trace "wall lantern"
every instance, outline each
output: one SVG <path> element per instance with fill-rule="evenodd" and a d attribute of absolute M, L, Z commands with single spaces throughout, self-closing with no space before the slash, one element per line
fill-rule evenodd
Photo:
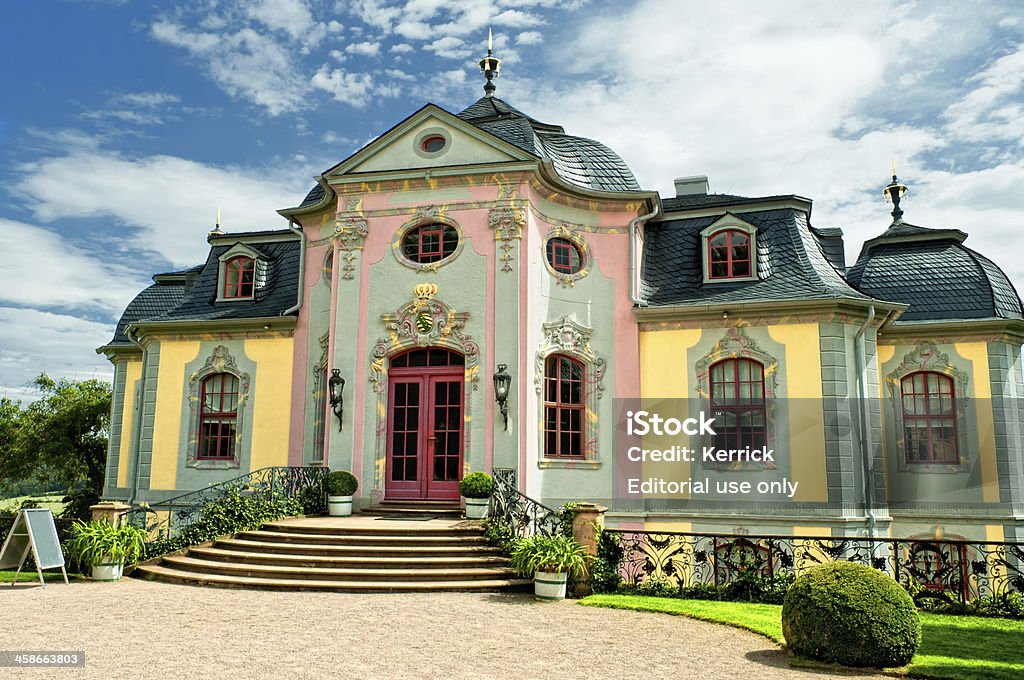
<path fill-rule="evenodd" d="M 507 364 L 498 364 L 498 370 L 493 377 L 495 392 L 495 398 L 500 408 L 504 421 L 505 430 L 508 430 L 508 407 L 507 402 L 509 390 L 511 382 L 511 376 L 507 371 Z"/>
<path fill-rule="evenodd" d="M 330 405 L 339 422 L 339 431 L 343 431 L 343 414 L 344 400 L 343 393 L 346 380 L 340 374 L 340 369 L 332 369 L 332 374 L 328 382 Z"/>

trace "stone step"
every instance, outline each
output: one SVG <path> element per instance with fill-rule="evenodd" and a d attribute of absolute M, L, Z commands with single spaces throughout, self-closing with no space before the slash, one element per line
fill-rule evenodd
<path fill-rule="evenodd" d="M 409 544 L 403 545 L 370 545 L 294 543 L 233 538 L 225 538 L 216 540 L 214 547 L 245 552 L 259 552 L 268 554 L 315 555 L 331 556 L 400 557 L 441 557 L 498 556 L 502 554 L 499 548 L 475 543 L 466 544 L 462 541 L 452 545 Z"/>
<path fill-rule="evenodd" d="M 292 554 L 288 555 L 210 547 L 195 547 L 188 550 L 188 556 L 213 561 L 265 565 L 310 567 L 321 568 L 350 567 L 362 569 L 432 569 L 486 567 L 508 567 L 508 559 L 501 556 L 483 556 L 477 555 L 453 556 L 346 556 L 310 554 Z"/>
<path fill-rule="evenodd" d="M 391 505 L 383 505 L 374 506 L 360 510 L 361 514 L 367 516 L 385 516 L 398 517 L 407 515 L 411 516 L 428 515 L 441 519 L 451 519 L 463 517 L 463 510 L 458 507 L 441 507 L 431 508 Z"/>
<path fill-rule="evenodd" d="M 241 532 L 235 536 L 242 539 L 267 542 L 317 544 L 360 546 L 447 546 L 486 545 L 486 539 L 480 532 L 464 533 L 444 533 L 420 535 L 387 532 L 333 533 L 294 533 L 281 530 L 275 531 L 258 530 Z"/>
<path fill-rule="evenodd" d="M 332 525 L 327 523 L 269 522 L 261 526 L 259 531 L 298 534 L 338 536 L 383 536 L 387 535 L 408 536 L 452 536 L 483 537 L 483 529 L 480 523 L 471 521 L 463 522 L 454 525 L 441 523 L 436 525 L 429 522 L 376 521 L 365 520 L 363 525 Z"/>
<path fill-rule="evenodd" d="M 312 567 L 261 565 L 212 561 L 184 555 L 168 555 L 163 558 L 160 565 L 182 571 L 191 571 L 200 573 L 284 580 L 357 581 L 361 580 L 415 582 L 443 580 L 448 581 L 461 581 L 511 579 L 515 578 L 515 573 L 507 567 L 470 567 L 424 568 L 389 568 L 373 569 L 341 567 L 324 568 Z"/>
<path fill-rule="evenodd" d="M 135 574 L 143 578 L 174 583 L 215 587 L 296 591 L 303 590 L 345 592 L 379 592 L 383 593 L 473 591 L 477 592 L 526 591 L 532 589 L 532 581 L 519 579 L 482 579 L 467 581 L 448 580 L 432 581 L 383 581 L 301 580 L 198 573 L 178 570 L 164 565 L 141 565 L 135 569 Z"/>

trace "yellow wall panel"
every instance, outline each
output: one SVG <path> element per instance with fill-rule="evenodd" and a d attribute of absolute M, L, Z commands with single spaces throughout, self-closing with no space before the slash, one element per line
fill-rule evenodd
<path fill-rule="evenodd" d="M 987 344 L 983 342 L 964 342 L 955 344 L 956 352 L 962 357 L 972 362 L 972 374 L 969 379 L 968 390 L 973 387 L 973 402 L 977 418 L 978 434 L 977 446 L 980 454 L 981 470 L 982 498 L 983 502 L 999 502 L 998 475 L 995 447 L 995 431 L 992 409 Z"/>
<path fill-rule="evenodd" d="M 156 405 L 154 417 L 153 446 L 150 475 L 150 489 L 176 489 L 176 478 L 180 447 L 180 434 L 182 427 L 182 420 L 187 414 L 184 403 L 185 365 L 197 357 L 200 346 L 199 341 L 161 341 Z"/>
<path fill-rule="evenodd" d="M 785 376 L 778 376 L 785 381 L 785 393 L 790 405 L 790 442 L 776 442 L 776 448 L 788 447 L 792 463 L 793 478 L 799 485 L 792 499 L 796 502 L 828 501 L 825 460 L 825 440 L 822 407 L 822 381 L 818 324 L 792 324 L 768 327 L 768 332 L 773 340 L 786 347 Z"/>
<path fill-rule="evenodd" d="M 293 338 L 267 338 L 263 339 L 249 339 L 245 341 L 245 355 L 257 364 L 252 392 L 252 443 L 250 465 L 252 470 L 273 466 L 288 465 L 288 453 L 291 410 L 291 393 L 293 362 Z"/>
<path fill-rule="evenodd" d="M 119 445 L 119 459 L 117 473 L 117 487 L 122 488 L 128 487 L 128 474 L 131 458 L 134 453 L 131 448 L 132 437 L 135 426 L 134 417 L 136 391 L 142 371 L 142 360 L 127 360 L 124 367 L 125 375 L 125 391 L 123 397 L 122 420 L 122 427 Z"/>
<path fill-rule="evenodd" d="M 678 329 L 677 330 L 642 332 L 639 336 L 641 383 L 641 393 L 644 398 L 664 399 L 669 398 L 690 398 L 696 395 L 691 394 L 688 379 L 693 367 L 687 365 L 687 350 L 695 345 L 701 338 L 702 329 Z"/>

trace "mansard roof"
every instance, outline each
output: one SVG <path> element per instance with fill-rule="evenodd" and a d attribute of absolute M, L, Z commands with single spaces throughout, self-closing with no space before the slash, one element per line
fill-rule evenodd
<path fill-rule="evenodd" d="M 495 97 L 485 96 L 456 115 L 460 118 L 489 133 L 530 153 L 550 161 L 558 175 L 571 184 L 584 188 L 605 191 L 641 191 L 640 187 L 628 166 L 616 153 L 602 143 L 586 138 L 568 135 L 561 126 L 542 123 Z"/>
<path fill-rule="evenodd" d="M 646 225 L 642 273 L 641 297 L 649 306 L 699 306 L 756 302 L 841 299 L 871 301 L 870 297 L 850 286 L 837 268 L 835 245 L 824 246 L 822 242 L 836 238 L 835 230 L 811 230 L 806 212 L 796 207 L 783 207 L 745 211 L 738 217 L 756 228 L 756 259 L 757 279 L 752 281 L 725 281 L 705 282 L 701 231 L 727 214 L 725 210 L 709 215 L 669 217 Z M 772 197 L 758 201 L 776 201 L 784 197 Z M 740 200 L 749 204 L 753 199 Z"/>
<path fill-rule="evenodd" d="M 178 306 L 186 296 L 188 285 L 188 275 L 193 275 L 201 270 L 200 266 L 184 270 L 159 274 L 153 277 L 155 283 L 142 291 L 129 303 L 118 322 L 112 339 L 108 342 L 108 346 L 127 346 L 132 344 L 125 332 L 129 324 L 162 315 Z"/>
<path fill-rule="evenodd" d="M 982 319 L 1023 319 L 1024 311 L 1020 298 L 1005 273 L 990 260 L 962 244 L 968 235 L 956 229 L 932 229 L 896 221 L 880 236 L 865 243 L 857 262 L 849 271 L 849 281 L 865 293 L 881 299 L 910 305 L 898 321 L 936 321 Z"/>

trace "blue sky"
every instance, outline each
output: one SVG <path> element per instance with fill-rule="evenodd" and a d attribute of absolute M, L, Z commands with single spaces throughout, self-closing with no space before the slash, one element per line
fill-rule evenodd
<path fill-rule="evenodd" d="M 489 0 L 302 0 L 143 2 L 39 0 L 4 4 L 0 26 L 0 156 L 0 394 L 31 398 L 22 385 L 40 371 L 80 378 L 111 376 L 110 365 L 92 350 L 109 339 L 119 313 L 153 273 L 194 264 L 205 259 L 205 236 L 221 207 L 225 231 L 285 226 L 275 209 L 296 205 L 320 173 L 429 101 L 456 112 L 483 94 L 476 62 L 483 55 L 489 27 L 504 63 L 497 94 L 530 115 L 608 144 L 625 158 L 643 186 L 671 196 L 674 176 L 708 174 L 713 191 L 749 195 L 795 193 L 814 199 L 814 225 L 844 227 L 851 262 L 864 240 L 884 230 L 889 215 L 881 196 L 891 158 L 910 187 L 905 220 L 924 226 L 961 228 L 971 233 L 969 244 L 1004 266 L 1019 287 L 1024 278 L 1024 118 L 1024 2 L 858 2 L 757 2 Z"/>

